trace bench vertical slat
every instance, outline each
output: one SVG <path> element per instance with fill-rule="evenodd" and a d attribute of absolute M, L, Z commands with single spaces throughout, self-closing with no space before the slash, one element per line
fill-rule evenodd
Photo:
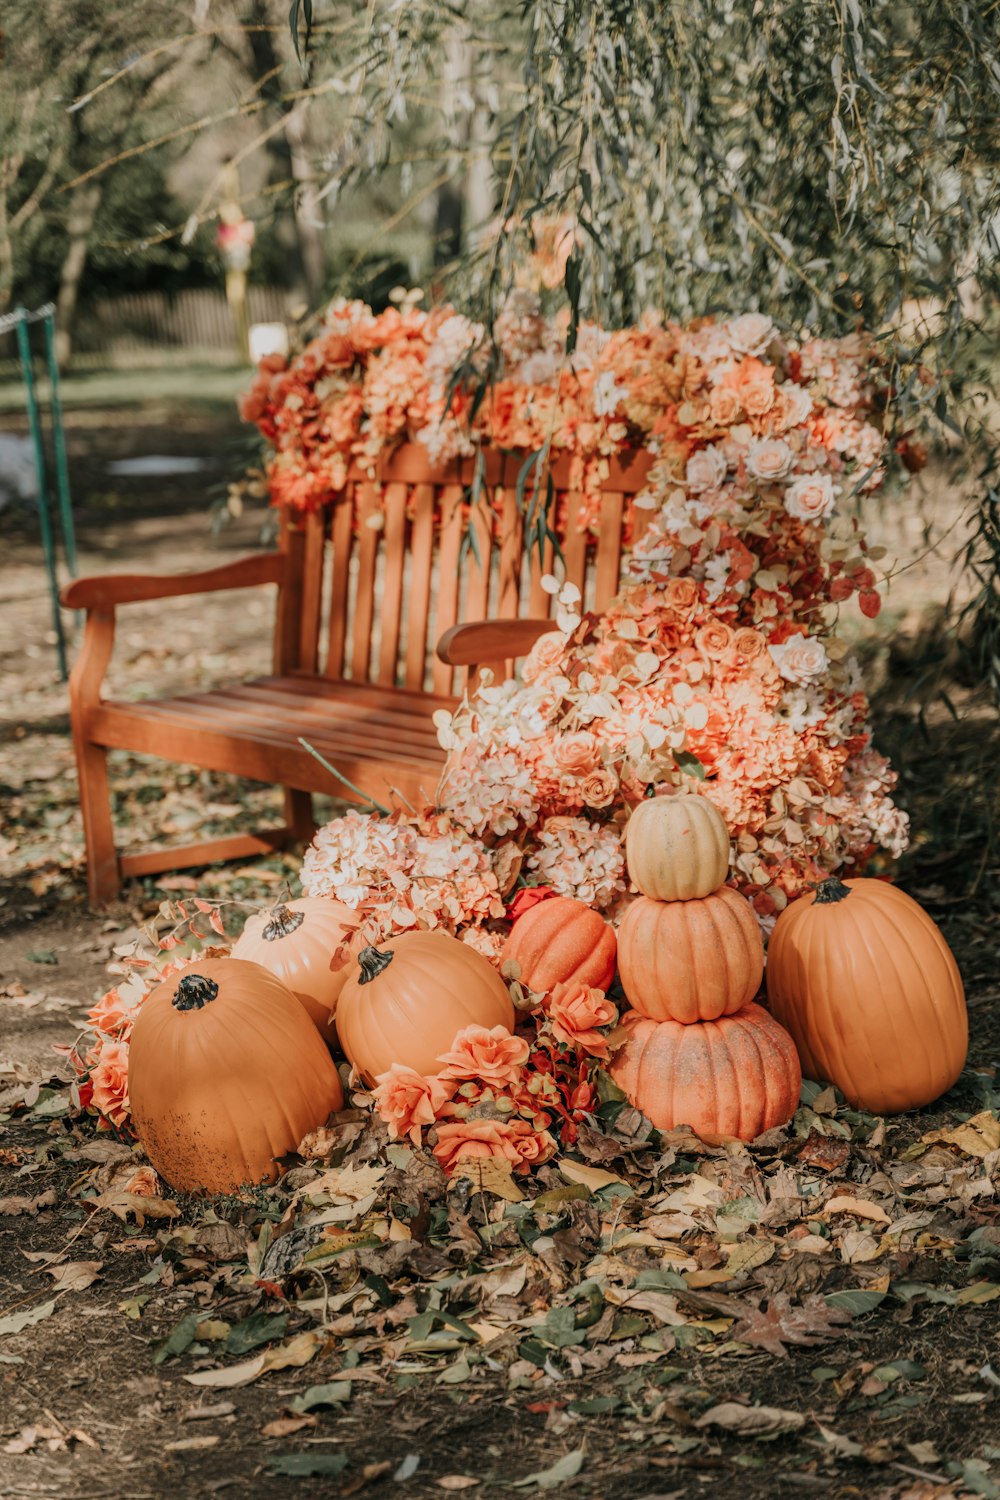
<path fill-rule="evenodd" d="M 527 613 L 530 618 L 545 618 L 551 614 L 552 597 L 541 586 L 541 577 L 553 573 L 554 559 L 554 550 L 552 542 L 546 537 L 540 557 L 537 545 L 532 544 L 530 548 L 529 563 L 530 577 Z"/>
<path fill-rule="evenodd" d="M 405 636 L 405 684 L 408 689 L 420 690 L 424 688 L 427 672 L 428 633 L 434 548 L 434 519 L 435 491 L 431 485 L 420 484 L 413 487 L 411 499 L 412 521 L 410 531 L 410 581 Z"/>
<path fill-rule="evenodd" d="M 580 589 L 581 597 L 585 599 L 589 532 L 581 529 L 580 521 L 584 505 L 584 497 L 579 491 L 570 491 L 566 497 L 566 529 L 562 544 L 566 581 L 574 584 Z"/>
<path fill-rule="evenodd" d="M 618 592 L 622 545 L 623 496 L 617 492 L 606 492 L 602 495 L 599 532 L 595 564 L 596 572 L 596 587 L 595 608 L 600 612 Z"/>
<path fill-rule="evenodd" d="M 516 490 L 508 486 L 503 493 L 502 507 L 499 522 L 499 580 L 497 614 L 499 618 L 513 619 L 519 617 L 522 574 L 523 552 L 523 522 L 517 503 Z"/>
<path fill-rule="evenodd" d="M 357 547 L 358 563 L 357 588 L 352 623 L 351 666 L 352 680 L 365 682 L 369 679 L 372 633 L 375 605 L 375 582 L 381 531 L 366 523 L 379 510 L 378 495 L 374 483 L 358 484 L 358 538 Z"/>
<path fill-rule="evenodd" d="M 434 631 L 436 640 L 457 621 L 458 613 L 459 565 L 464 520 L 463 515 L 464 490 L 460 484 L 441 487 L 440 493 L 441 515 L 436 590 Z M 454 692 L 454 668 L 436 659 L 432 667 L 434 693 L 448 694 Z"/>
<path fill-rule="evenodd" d="M 297 667 L 297 654 L 299 643 L 299 615 L 301 598 L 305 539 L 303 534 L 293 523 L 287 512 L 283 517 L 280 540 L 280 545 L 288 560 L 285 580 L 279 592 L 272 657 L 273 669 L 277 674 L 287 674 Z"/>
<path fill-rule="evenodd" d="M 395 686 L 397 678 L 397 662 L 403 606 L 404 573 L 407 541 L 406 507 L 408 488 L 404 483 L 394 483 L 387 486 L 385 493 L 384 572 L 380 593 L 380 611 L 381 633 L 379 652 L 378 682 L 385 686 Z"/>
<path fill-rule="evenodd" d="M 633 545 L 642 539 L 650 528 L 656 514 L 655 510 L 640 508 L 630 505 L 630 515 L 632 530 L 631 540 Z"/>
<path fill-rule="evenodd" d="M 323 579 L 323 562 L 325 546 L 326 518 L 322 511 L 314 511 L 307 515 L 304 522 L 304 541 L 300 606 L 298 666 L 301 671 L 311 674 L 316 674 L 318 663 L 319 634 L 322 605 Z"/>
<path fill-rule="evenodd" d="M 469 518 L 469 529 L 475 540 L 478 557 L 470 542 L 466 546 L 466 588 L 463 617 L 470 619 L 481 619 L 489 616 L 489 593 L 493 556 L 494 511 L 484 495 L 472 508 Z"/>
<path fill-rule="evenodd" d="M 344 675 L 349 600 L 351 559 L 354 543 L 353 531 L 354 513 L 354 485 L 350 484 L 334 510 L 331 522 L 332 556 L 327 652 L 325 666 L 325 676 L 337 679 Z"/>

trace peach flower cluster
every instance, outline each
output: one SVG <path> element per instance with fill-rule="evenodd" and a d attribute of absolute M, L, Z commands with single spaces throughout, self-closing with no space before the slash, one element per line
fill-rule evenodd
<path fill-rule="evenodd" d="M 418 1149 L 425 1142 L 449 1175 L 471 1160 L 499 1159 L 519 1173 L 548 1159 L 556 1150 L 556 1133 L 565 1144 L 573 1139 L 579 1122 L 592 1112 L 597 1100 L 588 1077 L 595 1062 L 608 1058 L 610 1038 L 618 1019 L 617 1007 L 601 992 L 575 983 L 558 985 L 524 1026 L 533 1032 L 530 1039 L 501 1027 L 468 1026 L 457 1034 L 451 1048 L 438 1059 L 440 1071 L 428 1077 L 397 1063 L 377 1078 L 371 1097 L 393 1140 L 409 1139 Z"/>
<path fill-rule="evenodd" d="M 257 425 L 269 445 L 268 482 L 273 503 L 305 511 L 344 502 L 351 466 L 370 473 L 403 442 L 420 442 L 436 465 L 473 454 L 484 446 L 527 454 L 544 449 L 571 462 L 571 488 L 587 497 L 586 523 L 595 529 L 610 458 L 642 447 L 662 457 L 674 479 L 710 507 L 720 485 L 736 476 L 740 483 L 780 486 L 787 516 L 806 525 L 827 519 L 845 502 L 856 482 L 869 488 L 881 482 L 882 437 L 866 416 L 871 400 L 872 345 L 862 338 L 795 341 L 762 314 L 747 314 L 718 324 L 701 319 L 687 328 L 648 315 L 639 326 L 610 332 L 587 322 L 578 329 L 572 354 L 566 353 L 566 317 L 543 317 L 537 293 L 523 286 L 513 292 L 488 339 L 485 329 L 448 306 L 422 311 L 410 304 L 376 314 L 362 302 L 334 301 L 319 335 L 293 357 L 267 356 L 240 405 L 244 419 Z M 538 247 L 544 261 L 558 267 L 574 239 L 561 222 L 552 228 L 552 245 Z M 475 398 L 496 349 L 502 357 L 485 402 Z"/>

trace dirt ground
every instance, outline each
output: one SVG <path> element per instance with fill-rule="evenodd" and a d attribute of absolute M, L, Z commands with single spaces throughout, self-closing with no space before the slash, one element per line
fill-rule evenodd
<path fill-rule="evenodd" d="M 168 898 L 191 890 L 191 875 L 137 883 L 106 913 L 87 910 L 65 691 L 57 679 L 38 549 L 28 524 L 4 515 L 0 536 L 0 1496 L 92 1500 L 207 1496 L 241 1488 L 252 1497 L 572 1490 L 584 1500 L 800 1495 L 918 1500 L 964 1495 L 1000 1496 L 1000 1194 L 1000 1008 L 994 718 L 953 684 L 957 721 L 938 706 L 921 713 L 922 677 L 941 654 L 920 638 L 925 611 L 948 587 L 943 552 L 928 555 L 889 598 L 899 642 L 891 655 L 862 640 L 878 683 L 879 742 L 894 756 L 918 836 L 901 878 L 941 924 L 962 966 L 970 1003 L 971 1069 L 938 1106 L 884 1124 L 814 1095 L 789 1130 L 754 1151 L 705 1149 L 683 1132 L 654 1146 L 620 1132 L 582 1157 L 618 1182 L 570 1186 L 549 1166 L 523 1205 L 457 1183 L 446 1193 L 420 1158 L 385 1165 L 383 1144 L 346 1117 L 321 1164 L 301 1164 L 273 1191 L 214 1201 L 137 1199 L 121 1185 L 140 1163 L 128 1146 L 71 1113 L 59 1046 L 73 1041 L 94 998 L 107 987 L 107 961 Z M 69 436 L 78 503 L 81 571 L 195 568 L 255 546 L 260 515 L 211 534 L 204 491 L 229 473 L 240 429 L 211 411 L 73 413 Z M 203 685 L 265 665 L 271 624 L 266 600 L 247 595 L 131 609 L 122 621 L 111 687 L 137 697 L 173 684 Z M 113 758 L 116 816 L 124 841 L 248 827 L 277 810 L 274 791 L 137 758 Z M 292 854 L 197 876 L 205 895 L 254 900 L 295 879 Z M 108 478 L 112 459 L 163 452 L 206 457 L 211 467 L 183 483 Z M 262 1354 L 274 1366 L 236 1385 L 216 1376 Z M 912 556 L 923 546 L 915 507 L 896 528 Z M 679 1240 L 659 1237 L 664 1213 L 687 1214 L 692 1225 Z M 402 1242 L 389 1239 L 391 1222 L 410 1225 Z"/>

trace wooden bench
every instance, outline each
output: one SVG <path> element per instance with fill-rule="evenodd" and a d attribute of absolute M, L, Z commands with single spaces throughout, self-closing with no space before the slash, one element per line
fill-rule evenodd
<path fill-rule="evenodd" d="M 382 467 L 377 482 L 353 472 L 341 503 L 322 513 L 281 515 L 280 549 L 198 573 L 163 577 L 116 575 L 79 579 L 62 591 L 63 606 L 87 611 L 83 643 L 70 680 L 71 715 L 85 834 L 90 899 L 96 906 L 114 898 L 125 878 L 240 858 L 313 837 L 313 792 L 360 800 L 299 743 L 304 738 L 364 795 L 385 802 L 393 792 L 416 804 L 431 805 L 444 759 L 432 721 L 434 710 L 454 707 L 471 670 L 486 664 L 505 674 L 552 624 L 541 577 L 553 567 L 553 547 L 528 549 L 516 488 L 522 462 L 517 456 L 489 455 L 485 477 L 500 514 L 481 500 L 470 508 L 472 461 L 435 471 L 422 448 L 407 445 Z M 278 588 L 271 674 L 201 692 L 139 702 L 108 700 L 100 693 L 113 648 L 117 606 L 125 604 L 268 585 Z M 108 749 L 129 751 L 283 786 L 286 824 L 279 828 L 121 855 L 116 851 L 107 768 Z M 587 607 L 601 607 L 618 591 L 626 510 L 645 480 L 651 460 L 643 453 L 626 467 L 614 464 L 602 497 L 600 536 L 587 536 L 573 523 L 582 498 L 568 489 L 567 468 L 553 467 L 557 507 L 564 518 L 561 545 L 566 576 L 580 587 Z M 638 530 L 646 513 L 635 512 Z"/>

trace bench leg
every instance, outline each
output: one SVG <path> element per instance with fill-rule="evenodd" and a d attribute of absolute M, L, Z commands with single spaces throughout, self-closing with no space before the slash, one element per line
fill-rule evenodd
<path fill-rule="evenodd" d="M 115 847 L 106 751 L 103 747 L 77 739 L 75 746 L 87 861 L 88 892 L 91 905 L 97 907 L 108 904 L 118 896 L 121 888 L 121 872 Z"/>
<path fill-rule="evenodd" d="M 284 796 L 286 825 L 295 840 L 308 844 L 312 841 L 316 831 L 313 809 L 312 795 L 308 792 L 285 787 Z"/>

